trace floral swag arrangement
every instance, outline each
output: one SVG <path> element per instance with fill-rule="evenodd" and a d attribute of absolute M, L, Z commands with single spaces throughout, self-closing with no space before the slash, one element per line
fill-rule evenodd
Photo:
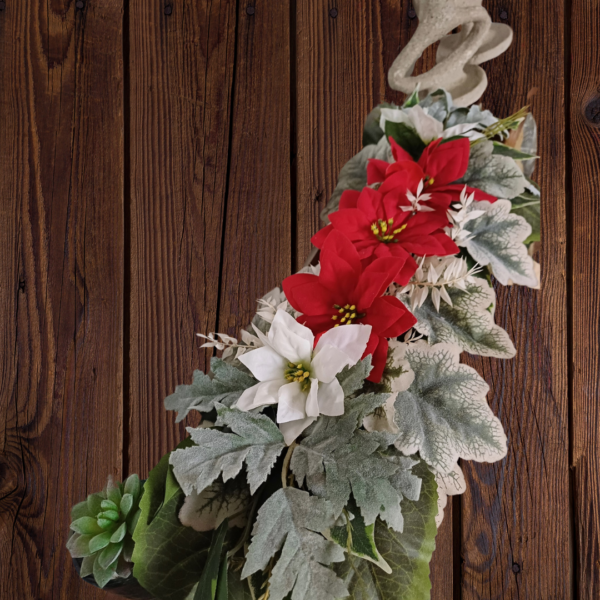
<path fill-rule="evenodd" d="M 458 459 L 492 462 L 505 457 L 508 443 L 501 424 L 486 403 L 487 385 L 474 369 L 459 362 L 461 353 L 511 359 L 516 351 L 507 333 L 494 322 L 495 297 L 491 275 L 499 284 L 538 287 L 539 267 L 531 257 L 531 246 L 540 236 L 540 194 L 531 179 L 536 151 L 536 123 L 526 109 L 502 121 L 477 105 L 458 109 L 443 89 L 420 100 L 415 92 L 401 108 L 386 103 L 371 111 L 364 130 L 364 148 L 344 166 L 332 197 L 321 217 L 328 224 L 311 239 L 320 252 L 319 262 L 289 277 L 259 301 L 259 311 L 239 340 L 224 334 L 203 335 L 205 346 L 223 352 L 212 359 L 210 374 L 195 371 L 191 385 L 180 385 L 164 404 L 181 422 L 191 410 L 201 413 L 201 424 L 174 451 L 164 456 L 143 484 L 134 474 L 122 485 L 109 480 L 106 490 L 73 507 L 69 548 L 82 578 L 126 597 L 168 600 L 244 600 L 429 599 L 429 565 L 447 497 L 466 490 Z"/>

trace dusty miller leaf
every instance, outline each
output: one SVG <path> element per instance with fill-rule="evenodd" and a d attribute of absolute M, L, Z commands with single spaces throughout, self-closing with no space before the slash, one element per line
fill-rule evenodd
<path fill-rule="evenodd" d="M 429 600 L 430 596 L 431 584 L 429 579 L 430 563 L 435 546 L 437 502 L 437 485 L 433 475 L 422 461 L 415 468 L 415 474 L 424 482 L 418 500 L 403 499 L 402 510 L 405 517 L 404 531 L 400 534 L 389 529 L 378 521 L 375 527 L 375 542 L 382 557 L 392 568 L 392 573 L 387 573 L 372 563 L 349 555 L 345 562 L 335 567 L 336 572 L 344 579 L 350 591 L 352 600 Z"/>
<path fill-rule="evenodd" d="M 378 516 L 396 530 L 402 531 L 403 521 L 400 505 L 404 494 L 418 494 L 417 484 L 410 472 L 411 463 L 404 463 L 401 458 L 384 452 L 396 436 L 388 433 L 370 433 L 354 430 L 368 412 L 366 406 L 352 415 L 352 408 L 344 417 L 327 419 L 327 426 L 315 429 L 297 445 L 292 456 L 291 467 L 300 485 L 305 481 L 312 492 L 329 500 L 337 518 L 353 496 L 366 525 L 372 525 Z M 378 403 L 387 396 L 379 396 Z M 366 398 L 362 395 L 357 401 Z"/>
<path fill-rule="evenodd" d="M 538 280 L 534 268 L 533 259 L 528 255 L 527 248 L 523 243 L 531 233 L 531 227 L 524 218 L 511 212 L 511 202 L 507 200 L 498 200 L 492 204 L 486 201 L 471 204 L 470 210 L 485 210 L 484 214 L 466 223 L 463 228 L 471 233 L 470 238 L 460 244 L 465 247 L 473 259 L 481 265 L 490 265 L 494 275 L 502 285 L 508 285 L 509 281 L 515 284 L 533 287 L 538 286 Z"/>
<path fill-rule="evenodd" d="M 367 184 L 367 166 L 369 159 L 375 158 L 388 161 L 391 159 L 391 149 L 389 143 L 384 136 L 378 143 L 366 146 L 356 155 L 348 161 L 341 171 L 339 176 L 338 183 L 331 197 L 326 206 L 321 213 L 321 218 L 324 222 L 329 223 L 328 215 L 337 211 L 339 207 L 339 203 L 342 193 L 347 190 L 354 190 L 361 191 Z"/>
<path fill-rule="evenodd" d="M 525 191 L 526 180 L 523 174 L 513 159 L 509 157 L 494 154 L 494 144 L 489 139 L 472 146 L 467 170 L 460 182 L 482 190 L 498 198 L 512 199 Z"/>
<path fill-rule="evenodd" d="M 360 361 L 355 365 L 351 367 L 346 367 L 336 376 L 341 385 L 345 398 L 353 394 L 362 388 L 366 379 L 372 370 L 371 355 L 368 355 L 364 360 Z"/>
<path fill-rule="evenodd" d="M 276 424 L 266 416 L 227 408 L 217 403 L 216 408 L 219 416 L 216 426 L 228 426 L 235 433 L 224 433 L 215 429 L 187 428 L 197 446 L 184 450 L 178 450 L 172 453 L 170 460 L 176 478 L 187 496 L 195 489 L 199 494 L 210 485 L 222 474 L 224 482 L 239 475 L 244 462 L 247 466 L 247 479 L 252 495 L 266 479 L 279 455 L 285 446 L 282 434 Z"/>
<path fill-rule="evenodd" d="M 508 333 L 494 322 L 493 314 L 489 309 L 495 305 L 495 292 L 485 279 L 478 278 L 466 284 L 465 290 L 453 287 L 446 288 L 453 305 L 442 302 L 438 312 L 429 296 L 422 306 L 412 310 L 418 321 L 414 329 L 427 337 L 430 344 L 446 342 L 458 345 L 462 350 L 476 355 L 500 358 L 513 358 L 516 352 Z M 406 305 L 410 304 L 407 299 L 403 299 Z"/>
<path fill-rule="evenodd" d="M 397 425 L 400 431 L 395 446 L 407 455 L 417 452 L 436 472 L 448 473 L 453 469 L 459 457 L 480 462 L 492 462 L 503 458 L 507 451 L 506 438 L 501 423 L 493 414 L 486 400 L 488 386 L 475 370 L 459 362 L 460 347 L 450 344 L 437 344 L 430 347 L 424 340 L 407 346 L 406 357 L 415 375 L 415 380 L 409 389 L 398 394 L 395 404 Z"/>
<path fill-rule="evenodd" d="M 512 213 L 522 216 L 528 222 L 532 229 L 532 234 L 523 242 L 527 244 L 534 241 L 540 241 L 541 230 L 540 221 L 540 208 L 541 200 L 538 191 L 537 195 L 529 191 L 525 191 L 523 194 L 511 200 L 512 209 Z"/>
<path fill-rule="evenodd" d="M 229 407 L 240 398 L 243 391 L 258 383 L 252 376 L 213 356 L 211 360 L 211 370 L 213 378 L 198 370 L 194 371 L 192 385 L 178 385 L 174 393 L 165 399 L 165 409 L 170 410 L 177 410 L 176 422 L 180 422 L 186 417 L 190 410 L 195 410 L 201 412 L 209 412 L 213 410 L 217 402 Z"/>
<path fill-rule="evenodd" d="M 327 565 L 345 560 L 343 550 L 334 543 L 325 539 L 320 533 L 333 525 L 335 521 L 331 507 L 327 501 L 313 496 L 304 491 L 289 487 L 275 492 L 259 510 L 253 530 L 253 535 L 242 574 L 242 579 L 266 568 L 270 559 L 281 549 L 280 555 L 270 577 L 270 600 L 282 600 L 292 591 L 291 600 L 335 600 L 347 597 L 347 590 L 343 583 Z"/>

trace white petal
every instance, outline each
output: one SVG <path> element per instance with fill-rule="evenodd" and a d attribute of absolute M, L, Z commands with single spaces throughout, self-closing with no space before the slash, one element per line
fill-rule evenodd
<path fill-rule="evenodd" d="M 427 143 L 442 137 L 444 129 L 442 123 L 436 119 L 428 115 L 421 106 L 417 105 L 406 110 L 410 111 L 410 116 L 414 124 L 414 127 L 423 141 Z"/>
<path fill-rule="evenodd" d="M 314 334 L 307 328 L 298 323 L 291 315 L 283 311 L 278 311 L 273 321 L 268 337 L 271 345 L 275 350 L 289 361 L 294 363 L 301 362 L 309 362 L 311 357 L 314 343 Z"/>
<path fill-rule="evenodd" d="M 285 442 L 288 446 L 292 444 L 302 432 L 314 422 L 317 418 L 306 418 L 298 420 L 279 424 L 280 430 L 284 437 Z"/>
<path fill-rule="evenodd" d="M 246 366 L 259 381 L 265 381 L 278 379 L 282 379 L 287 363 L 286 359 L 269 347 L 265 346 L 248 352 L 241 356 L 239 360 Z"/>
<path fill-rule="evenodd" d="M 253 405 L 260 383 L 245 390 L 240 397 L 235 405 L 236 408 L 242 411 L 250 411 Z"/>
<path fill-rule="evenodd" d="M 324 333 L 319 340 L 315 349 L 315 357 L 320 352 L 321 348 L 327 345 L 337 348 L 346 354 L 352 362 L 348 364 L 353 365 L 359 361 L 363 354 L 371 334 L 371 325 L 352 324 L 333 328 Z"/>
<path fill-rule="evenodd" d="M 279 402 L 277 416 L 277 423 L 283 423 L 306 418 L 305 406 L 306 407 L 307 394 L 303 392 L 298 382 L 293 382 L 281 387 L 279 391 Z"/>
<path fill-rule="evenodd" d="M 252 324 L 253 329 L 254 329 L 257 336 L 264 346 L 269 347 L 270 347 L 270 343 L 267 336 L 264 334 L 262 332 L 256 325 Z"/>
<path fill-rule="evenodd" d="M 335 379 L 335 376 L 347 366 L 355 364 L 346 353 L 330 345 L 327 345 L 320 348 L 319 352 L 313 359 L 311 365 L 312 375 L 321 382 L 328 383 Z M 335 329 L 343 329 L 343 326 Z"/>
<path fill-rule="evenodd" d="M 329 416 L 339 416 L 344 414 L 344 394 L 341 386 L 338 380 L 335 378 L 329 383 L 320 383 L 318 387 L 318 404 L 320 413 Z"/>
<path fill-rule="evenodd" d="M 253 407 L 254 408 L 265 405 L 276 404 L 279 400 L 279 393 L 280 389 L 288 384 L 287 380 L 282 378 L 264 382 L 258 385 L 258 389 L 254 400 Z"/>
<path fill-rule="evenodd" d="M 311 378 L 311 387 L 307 396 L 306 403 L 305 411 L 307 416 L 312 417 L 319 417 L 319 405 L 318 396 L 320 387 L 319 382 L 316 378 Z"/>

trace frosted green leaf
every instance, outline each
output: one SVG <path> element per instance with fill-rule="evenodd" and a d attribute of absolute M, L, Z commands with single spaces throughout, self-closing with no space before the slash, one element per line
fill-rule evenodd
<path fill-rule="evenodd" d="M 494 144 L 490 140 L 485 140 L 471 147 L 468 169 L 460 182 L 482 190 L 498 198 L 512 199 L 525 191 L 526 179 L 514 160 L 510 157 L 494 154 Z"/>
<path fill-rule="evenodd" d="M 406 357 L 415 375 L 414 382 L 408 390 L 398 394 L 395 404 L 397 425 L 400 431 L 395 446 L 406 454 L 418 453 L 436 472 L 448 473 L 453 469 L 459 457 L 480 462 L 493 462 L 503 458 L 507 451 L 506 438 L 501 423 L 493 414 L 486 401 L 488 386 L 475 370 L 459 362 L 460 347 L 450 344 L 437 344 L 430 347 L 425 340 L 409 345 L 406 351 Z"/>
<path fill-rule="evenodd" d="M 541 228 L 540 225 L 540 207 L 541 201 L 539 193 L 535 188 L 531 187 L 529 189 L 535 190 L 535 194 L 533 191 L 526 191 L 519 196 L 511 200 L 512 209 L 512 213 L 522 216 L 528 222 L 532 229 L 532 234 L 523 242 L 527 244 L 534 241 L 540 241 Z"/>
<path fill-rule="evenodd" d="M 198 370 L 194 371 L 192 385 L 178 385 L 174 393 L 165 399 L 165 409 L 177 411 L 176 423 L 182 421 L 192 409 L 201 412 L 211 412 L 215 407 L 215 402 L 230 407 L 236 402 L 244 391 L 257 383 L 252 376 L 217 358 L 213 357 L 211 361 L 211 371 L 212 377 Z"/>
<path fill-rule="evenodd" d="M 403 499 L 402 510 L 405 517 L 404 531 L 400 534 L 389 529 L 378 521 L 375 526 L 375 543 L 381 556 L 392 568 L 391 573 L 387 573 L 374 564 L 350 555 L 345 562 L 335 566 L 335 570 L 348 586 L 351 600 L 429 600 L 431 587 L 429 576 L 429 566 L 435 546 L 437 502 L 436 483 L 433 475 L 422 461 L 415 468 L 415 474 L 424 482 L 418 500 Z"/>
<path fill-rule="evenodd" d="M 347 397 L 353 394 L 362 388 L 366 379 L 372 370 L 372 364 L 371 355 L 368 355 L 364 360 L 360 361 L 354 366 L 344 368 L 337 376 L 337 378 L 340 383 L 345 396 Z"/>
<path fill-rule="evenodd" d="M 422 108 L 427 109 L 427 114 L 440 122 L 445 122 L 446 120 L 454 109 L 454 107 L 451 95 L 443 89 L 439 89 L 426 96 L 419 104 Z"/>
<path fill-rule="evenodd" d="M 360 401 L 367 396 L 360 396 L 353 407 L 349 407 L 345 417 L 322 419 L 327 425 L 315 429 L 297 445 L 293 453 L 290 465 L 300 485 L 305 481 L 310 491 L 329 500 L 337 518 L 353 496 L 366 525 L 372 525 L 378 516 L 400 532 L 403 526 L 400 504 L 404 493 L 418 494 L 418 481 L 408 472 L 413 463 L 405 463 L 397 457 L 385 452 L 396 437 L 392 434 L 379 432 L 371 433 L 355 430 L 357 426 L 373 407 Z M 380 405 L 381 400 L 388 396 L 379 395 L 376 402 Z"/>
<path fill-rule="evenodd" d="M 536 155 L 538 150 L 537 133 L 537 124 L 532 113 L 528 113 L 522 125 L 522 132 L 523 136 L 521 146 L 523 151 L 532 155 Z M 527 160 L 522 163 L 525 176 L 531 178 L 535 168 L 536 160 Z"/>
<path fill-rule="evenodd" d="M 468 124 L 480 125 L 482 130 L 498 121 L 489 110 L 482 110 L 479 105 L 473 105 L 468 108 L 454 108 L 446 119 L 445 126 L 446 129 L 459 125 Z"/>
<path fill-rule="evenodd" d="M 511 358 L 515 356 L 516 351 L 506 331 L 494 323 L 493 313 L 489 309 L 495 305 L 495 292 L 485 279 L 475 278 L 466 285 L 465 291 L 455 287 L 446 288 L 452 304 L 441 302 L 438 312 L 429 296 L 421 307 L 413 309 L 413 313 L 418 320 L 415 329 L 427 337 L 430 344 L 446 342 L 458 345 L 461 349 L 475 355 L 500 358 Z M 410 302 L 405 298 L 400 297 L 408 307 Z"/>
<path fill-rule="evenodd" d="M 274 464 L 285 445 L 283 437 L 277 425 L 266 416 L 230 409 L 217 403 L 218 420 L 216 425 L 229 427 L 234 433 L 225 433 L 215 429 L 187 428 L 196 446 L 183 450 L 176 450 L 171 454 L 170 461 L 176 478 L 187 496 L 195 489 L 200 494 L 222 474 L 223 482 L 238 476 L 244 463 L 247 465 L 247 479 L 252 495 L 267 478 Z"/>
<path fill-rule="evenodd" d="M 339 203 L 342 193 L 347 190 L 354 190 L 361 191 L 367 184 L 367 166 L 369 159 L 376 158 L 382 160 L 390 161 L 392 156 L 390 145 L 386 138 L 382 137 L 378 143 L 366 146 L 345 165 L 342 169 L 339 176 L 338 183 L 331 197 L 326 206 L 321 213 L 321 218 L 324 222 L 329 223 L 328 215 L 337 211 L 339 207 Z"/>
<path fill-rule="evenodd" d="M 271 558 L 281 551 L 269 582 L 270 600 L 282 600 L 292 591 L 291 600 L 335 600 L 345 598 L 348 592 L 344 584 L 327 565 L 344 560 L 344 552 L 338 545 L 326 539 L 319 533 L 333 526 L 335 519 L 330 504 L 325 500 L 311 496 L 307 492 L 293 488 L 285 488 L 278 491 L 269 498 L 259 510 L 253 530 L 253 535 L 242 574 L 242 578 L 246 578 L 256 572 L 265 570 Z"/>
<path fill-rule="evenodd" d="M 444 518 L 444 510 L 447 503 L 448 496 L 459 495 L 463 493 L 466 489 L 466 484 L 462 470 L 458 464 L 454 466 L 453 470 L 446 474 L 434 472 L 438 488 L 438 514 L 436 518 L 436 523 L 438 530 Z"/>
<path fill-rule="evenodd" d="M 531 235 L 531 227 L 524 218 L 511 212 L 511 202 L 507 200 L 498 200 L 492 204 L 486 201 L 475 202 L 468 208 L 472 210 L 484 210 L 486 213 L 464 224 L 464 229 L 471 234 L 468 239 L 459 244 L 465 247 L 473 259 L 481 265 L 490 265 L 494 275 L 503 286 L 510 283 L 532 287 L 537 287 L 538 281 L 534 268 L 533 260 L 529 255 L 523 242 Z"/>

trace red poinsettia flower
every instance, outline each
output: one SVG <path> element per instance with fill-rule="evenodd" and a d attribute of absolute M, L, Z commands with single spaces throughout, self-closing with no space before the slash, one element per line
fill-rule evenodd
<path fill-rule="evenodd" d="M 403 210 L 401 201 L 402 191 L 396 188 L 386 193 L 366 187 L 362 192 L 345 191 L 340 200 L 340 210 L 329 215 L 331 224 L 318 232 L 312 239 L 312 243 L 319 248 L 323 248 L 326 240 L 333 230 L 339 231 L 353 243 L 364 266 L 369 264 L 378 258 L 393 256 L 403 261 L 403 265 L 393 280 L 400 285 L 406 285 L 418 267 L 410 253 L 422 256 L 444 256 L 457 254 L 460 250 L 443 229 L 448 223 L 446 215 L 435 212 L 415 212 Z"/>
<path fill-rule="evenodd" d="M 396 162 L 392 163 L 376 159 L 370 159 L 367 169 L 368 184 L 382 183 L 380 190 L 384 193 L 393 189 L 401 190 L 402 194 L 401 202 L 404 206 L 416 208 L 426 206 L 444 216 L 452 202 L 458 201 L 461 192 L 465 185 L 452 183 L 464 176 L 468 166 L 470 150 L 470 142 L 468 138 L 461 138 L 445 142 L 441 138 L 430 143 L 425 149 L 417 162 L 400 146 L 390 137 L 393 156 Z M 474 193 L 477 201 L 486 200 L 492 203 L 496 201 L 496 198 L 478 189 L 467 186 L 468 194 Z"/>
<path fill-rule="evenodd" d="M 396 338 L 416 324 L 416 319 L 396 297 L 382 296 L 404 263 L 403 259 L 390 256 L 378 258 L 364 269 L 357 250 L 349 239 L 340 232 L 333 230 L 323 245 L 321 253 L 321 270 L 319 275 L 305 274 L 292 275 L 283 281 L 283 289 L 291 306 L 303 314 L 297 318 L 300 323 L 308 327 L 318 336 L 331 328 L 354 323 L 369 324 L 373 329 L 363 357 L 372 354 L 373 368 L 368 378 L 372 382 L 380 382 L 387 359 L 388 343 L 387 338 Z"/>

